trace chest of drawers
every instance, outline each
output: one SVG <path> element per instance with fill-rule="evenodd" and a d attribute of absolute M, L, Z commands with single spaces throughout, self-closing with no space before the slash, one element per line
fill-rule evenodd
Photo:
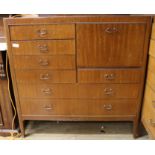
<path fill-rule="evenodd" d="M 138 134 L 138 129 L 139 115 L 142 97 L 149 38 L 151 22 L 151 17 L 122 16 L 80 15 L 78 16 L 61 16 L 41 18 L 25 18 L 5 19 L 5 24 L 8 46 L 8 54 L 11 67 L 11 71 L 21 131 L 24 136 L 24 120 L 40 120 L 85 121 L 133 121 L 134 126 L 133 131 L 135 138 Z"/>

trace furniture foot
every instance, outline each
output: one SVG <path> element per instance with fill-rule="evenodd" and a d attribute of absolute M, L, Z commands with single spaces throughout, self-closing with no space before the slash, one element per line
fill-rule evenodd
<path fill-rule="evenodd" d="M 138 138 L 140 136 L 139 129 L 139 121 L 138 120 L 134 120 L 133 123 L 133 136 L 134 138 Z"/>
<path fill-rule="evenodd" d="M 24 125 L 24 121 L 20 121 L 19 126 L 20 124 L 20 129 L 21 135 L 24 139 L 25 136 L 25 132 Z"/>

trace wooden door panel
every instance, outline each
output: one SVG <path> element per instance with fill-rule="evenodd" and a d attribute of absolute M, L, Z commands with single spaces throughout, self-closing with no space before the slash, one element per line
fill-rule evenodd
<path fill-rule="evenodd" d="M 140 66 L 142 65 L 143 57 L 143 50 L 145 35 L 145 31 L 146 25 L 141 23 L 133 23 L 135 24 L 129 23 L 125 24 L 121 23 L 122 24 L 79 24 L 76 26 L 77 36 L 77 58 L 78 66 L 81 67 L 118 67 L 125 66 Z"/>

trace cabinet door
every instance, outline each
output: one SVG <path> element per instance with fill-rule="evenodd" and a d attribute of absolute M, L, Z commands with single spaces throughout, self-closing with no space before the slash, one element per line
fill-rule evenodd
<path fill-rule="evenodd" d="M 76 28 L 77 36 L 77 58 L 78 66 L 81 67 L 119 67 L 123 66 L 126 67 L 130 67 L 140 66 L 142 65 L 143 57 L 143 50 L 145 34 L 146 25 L 143 23 L 114 23 L 110 24 L 77 24 Z"/>

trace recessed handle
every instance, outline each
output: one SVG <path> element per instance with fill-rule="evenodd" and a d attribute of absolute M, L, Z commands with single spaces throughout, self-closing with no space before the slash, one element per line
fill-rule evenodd
<path fill-rule="evenodd" d="M 45 28 L 41 28 L 43 29 L 37 30 L 37 35 L 38 33 L 39 37 L 45 37 L 48 33 L 48 32 Z"/>
<path fill-rule="evenodd" d="M 113 74 L 104 74 L 104 78 L 107 80 L 114 80 L 115 79 L 115 75 Z"/>
<path fill-rule="evenodd" d="M 151 118 L 149 121 L 149 122 L 151 126 L 155 127 L 155 120 L 154 122 Z"/>
<path fill-rule="evenodd" d="M 45 53 L 49 52 L 48 51 L 48 46 L 46 45 L 39 45 L 38 47 L 40 51 L 40 52 Z"/>
<path fill-rule="evenodd" d="M 49 64 L 48 60 L 46 60 L 40 59 L 39 62 L 40 65 L 43 66 L 48 66 Z"/>
<path fill-rule="evenodd" d="M 112 110 L 112 105 L 110 104 L 105 104 L 103 105 L 104 109 L 109 111 Z"/>
<path fill-rule="evenodd" d="M 115 33 L 119 31 L 118 30 L 116 27 L 109 27 L 105 29 L 105 32 L 109 34 Z"/>
<path fill-rule="evenodd" d="M 48 73 L 46 74 L 40 74 L 40 80 L 48 80 L 49 78 L 49 74 Z"/>
<path fill-rule="evenodd" d="M 42 92 L 45 94 L 50 95 L 52 92 L 53 91 L 49 88 L 46 88 L 42 89 Z"/>

